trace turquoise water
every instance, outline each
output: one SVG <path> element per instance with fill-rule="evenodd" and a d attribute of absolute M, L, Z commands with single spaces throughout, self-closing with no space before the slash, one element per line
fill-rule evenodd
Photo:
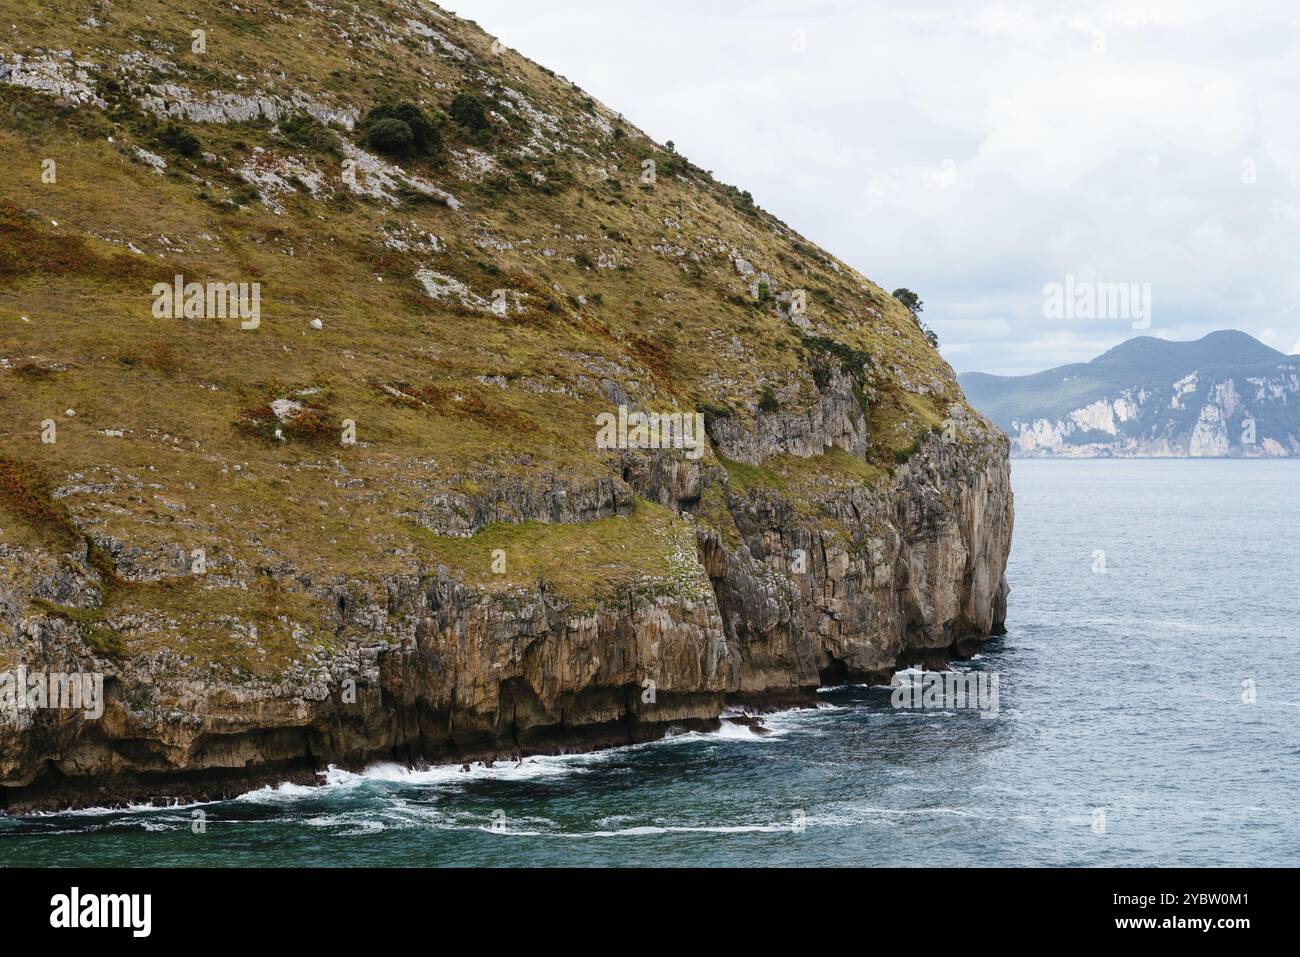
<path fill-rule="evenodd" d="M 205 807 L 207 833 L 192 834 L 192 808 L 79 813 L 18 819 L 0 817 L 0 863 L 39 865 L 972 865 L 1300 865 L 1300 462 L 1136 461 L 1034 462 L 1016 462 L 1017 534 L 1011 564 L 1010 633 L 965 667 L 998 675 L 1001 713 L 988 719 L 973 711 L 897 711 L 886 688 L 826 689 L 819 708 L 772 716 L 766 738 L 739 727 L 596 755 L 536 759 L 519 767 L 415 772 L 380 767 L 363 776 L 334 772 L 323 789 L 284 787 Z M 1244 703 L 1245 681 L 1253 682 L 1255 703 Z"/>

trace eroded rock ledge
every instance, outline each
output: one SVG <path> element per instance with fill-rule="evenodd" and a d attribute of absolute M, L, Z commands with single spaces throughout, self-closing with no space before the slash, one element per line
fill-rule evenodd
<path fill-rule="evenodd" d="M 651 740 L 675 729 L 714 727 L 730 703 L 773 709 L 806 702 L 824 683 L 887 682 L 897 666 L 921 662 L 938 667 L 975 653 L 990 636 L 1004 633 L 1007 593 L 1004 571 L 1014 523 L 1006 440 L 991 431 L 976 441 L 947 441 L 934 433 L 884 487 L 864 486 L 823 498 L 815 515 L 774 491 L 736 491 L 717 467 L 664 458 L 625 472 L 629 493 L 683 509 L 687 516 L 711 487 L 723 494 L 729 523 L 693 515 L 701 587 L 695 598 L 629 591 L 579 610 L 544 592 L 489 594 L 456 581 L 445 568 L 411 567 L 409 574 L 382 579 L 369 593 L 352 581 L 317 586 L 322 612 L 340 633 L 363 634 L 319 667 L 272 685 L 206 676 L 169 653 L 119 660 L 98 655 L 81 640 L 73 623 L 42 611 L 40 599 L 66 607 L 94 604 L 104 587 L 95 568 L 72 555 L 54 566 L 32 593 L 18 594 L 13 577 L 1 584 L 0 607 L 23 645 L 27 667 L 105 672 L 107 707 L 98 721 L 58 711 L 22 712 L 0 739 L 0 801 L 8 812 L 172 798 L 218 798 L 276 781 L 309 780 L 329 763 L 354 768 L 376 760 L 442 763 L 601 748 Z"/>

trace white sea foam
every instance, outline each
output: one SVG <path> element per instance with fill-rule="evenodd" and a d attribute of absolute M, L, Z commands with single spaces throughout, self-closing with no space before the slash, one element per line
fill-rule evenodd
<path fill-rule="evenodd" d="M 470 828 L 503 837 L 532 837 L 567 840 L 611 839 L 679 834 L 764 834 L 797 833 L 816 828 L 843 828 L 860 827 L 866 824 L 889 824 L 891 819 L 909 816 L 946 816 L 968 818 L 982 817 L 963 808 L 943 806 L 928 808 L 886 808 L 849 806 L 839 810 L 825 809 L 799 820 L 760 823 L 674 824 L 631 824 L 627 826 L 584 831 L 538 830 L 509 827 L 503 830 L 495 830 L 480 823 Z"/>
<path fill-rule="evenodd" d="M 480 825 L 470 828 L 501 837 L 533 837 L 570 840 L 579 840 L 653 836 L 673 834 L 696 833 L 730 834 L 795 832 L 809 826 L 805 823 L 797 826 L 792 822 L 783 824 L 689 825 L 640 825 L 620 829 L 585 831 L 560 831 L 524 830 L 508 827 L 503 830 L 496 830 L 489 826 Z"/>
<path fill-rule="evenodd" d="M 276 786 L 268 786 L 239 795 L 234 799 L 238 802 L 261 804 L 276 804 L 291 803 L 321 793 L 323 788 L 337 788 L 345 786 L 329 779 L 329 775 L 335 769 L 331 768 L 320 787 L 286 782 Z"/>
<path fill-rule="evenodd" d="M 764 728 L 768 731 L 767 735 L 748 726 L 724 720 L 717 731 L 700 733 L 701 737 L 733 741 L 758 741 L 776 734 L 775 730 L 767 729 L 765 723 Z"/>
<path fill-rule="evenodd" d="M 33 811 L 20 817 L 33 818 L 108 816 L 130 814 L 154 814 L 166 811 L 186 810 L 208 806 L 217 802 L 204 802 L 156 804 L 129 804 L 119 807 L 101 806 L 53 811 Z"/>
<path fill-rule="evenodd" d="M 461 763 L 415 768 L 391 762 L 380 762 L 355 773 L 332 765 L 319 774 L 319 783 L 314 785 L 289 782 L 265 786 L 237 795 L 234 802 L 265 806 L 290 806 L 313 799 L 328 798 L 371 785 L 392 784 L 419 787 L 453 787 L 473 781 L 522 781 L 555 778 L 590 773 L 594 766 L 638 750 L 705 743 L 761 743 L 774 741 L 795 730 L 801 730 L 826 712 L 852 710 L 820 701 L 815 706 L 762 715 L 762 731 L 724 719 L 751 715 L 743 709 L 727 709 L 717 730 L 673 732 L 657 740 L 605 750 L 562 755 L 526 757 L 522 762 L 500 761 L 489 767 L 481 763 L 471 763 L 467 772 Z M 99 807 L 57 812 L 34 812 L 31 817 L 117 817 L 123 815 L 156 815 L 170 811 L 183 811 L 216 805 L 220 800 L 166 805 L 132 805 L 122 808 Z M 305 822 L 315 827 L 362 825 L 361 819 L 351 820 L 345 815 L 319 815 Z M 426 825 L 432 822 L 421 811 L 408 823 Z M 176 820 L 176 827 L 188 826 L 188 817 Z M 165 827 L 158 818 L 150 826 Z M 444 819 L 440 826 L 449 826 Z"/>

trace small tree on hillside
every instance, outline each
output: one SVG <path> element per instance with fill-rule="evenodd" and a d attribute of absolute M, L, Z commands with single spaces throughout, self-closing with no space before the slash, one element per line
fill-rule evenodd
<path fill-rule="evenodd" d="M 441 113 L 430 114 L 413 103 L 404 102 L 393 104 L 383 104 L 371 110 L 360 125 L 370 146 L 377 151 L 392 156 L 419 155 L 430 155 L 436 153 L 441 146 L 440 126 L 442 121 Z"/>
<path fill-rule="evenodd" d="M 405 122 L 391 118 L 377 120 L 369 127 L 367 138 L 369 145 L 379 153 L 390 156 L 406 156 L 412 152 L 414 139 L 412 128 Z"/>
<path fill-rule="evenodd" d="M 477 132 L 487 129 L 489 125 L 486 105 L 480 97 L 472 93 L 462 92 L 456 95 L 448 110 L 449 115 L 458 123 L 467 129 Z"/>
<path fill-rule="evenodd" d="M 906 288 L 899 288 L 892 293 L 893 297 L 906 307 L 912 314 L 914 318 L 919 316 L 924 309 L 924 304 L 918 295 L 914 292 Z"/>
<path fill-rule="evenodd" d="M 924 309 L 924 303 L 917 294 L 906 288 L 901 288 L 894 291 L 892 295 L 908 310 L 917 326 L 930 344 L 937 349 L 939 344 L 938 335 L 921 321 L 920 316 Z"/>

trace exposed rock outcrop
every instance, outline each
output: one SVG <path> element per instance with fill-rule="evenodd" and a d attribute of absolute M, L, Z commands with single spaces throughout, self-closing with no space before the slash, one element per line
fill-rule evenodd
<path fill-rule="evenodd" d="M 66 607 L 94 606 L 105 587 L 99 572 L 73 553 L 61 561 L 42 551 L 25 584 L 13 572 L 34 556 L 8 549 L 0 607 L 20 638 L 28 670 L 103 672 L 107 677 L 106 707 L 98 721 L 62 711 L 21 711 L 0 740 L 0 794 L 11 810 L 176 795 L 215 797 L 267 780 L 305 777 L 324 764 L 360 765 L 376 759 L 441 762 L 644 741 L 676 728 L 711 726 L 729 702 L 778 705 L 805 699 L 822 683 L 888 681 L 895 669 L 915 662 L 943 668 L 950 657 L 967 657 L 1004 628 L 1007 593 L 1004 572 L 1014 518 L 1005 443 L 995 439 L 947 441 L 935 434 L 884 488 L 865 487 L 822 500 L 820 516 L 808 517 L 778 493 L 742 494 L 728 487 L 724 472 L 659 455 L 635 481 L 642 491 L 678 505 L 699 501 L 698 489 L 717 483 L 738 538 L 728 544 L 727 531 L 696 518 L 696 599 L 628 592 L 580 609 L 535 590 L 492 595 L 454 581 L 446 569 L 412 567 L 406 575 L 338 583 L 320 596 L 322 613 L 359 638 L 277 684 L 235 683 L 193 674 L 178 655 L 164 653 L 125 661 L 72 652 L 81 646 L 72 623 L 38 612 L 33 598 Z"/>

